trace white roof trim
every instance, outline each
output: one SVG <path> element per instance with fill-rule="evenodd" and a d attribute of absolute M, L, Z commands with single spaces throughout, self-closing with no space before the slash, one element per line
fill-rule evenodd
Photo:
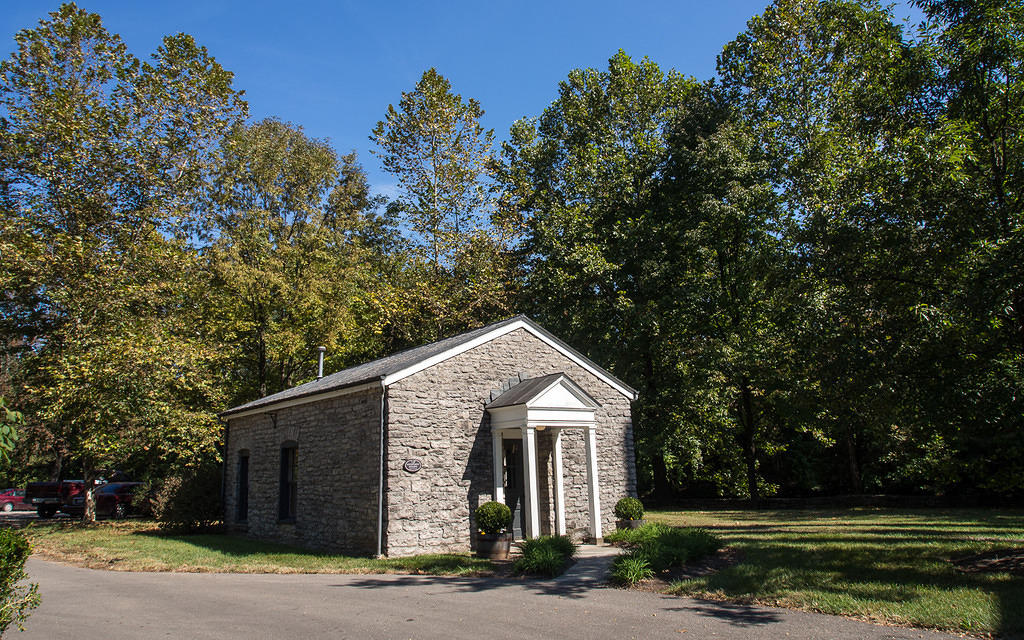
<path fill-rule="evenodd" d="M 421 361 L 404 369 L 386 376 L 383 381 L 384 386 L 389 386 L 394 383 L 467 351 L 518 329 L 524 329 L 613 388 L 631 401 L 636 399 L 636 394 L 632 392 L 575 354 L 567 350 L 556 342 L 536 330 L 523 320 L 518 321 L 499 327 L 470 341 Z"/>
<path fill-rule="evenodd" d="M 268 413 L 292 407 L 368 390 L 382 387 L 381 380 L 371 382 L 331 391 L 327 391 L 298 398 L 263 405 L 247 410 L 225 416 L 223 420 L 228 421 L 238 418 L 254 415 Z"/>
<path fill-rule="evenodd" d="M 592 411 L 600 406 L 581 388 L 565 374 L 561 374 L 557 379 L 537 393 L 529 400 L 524 403 L 529 408 L 541 409 L 548 408 L 562 410 L 588 410 Z M 583 409 L 564 407 L 552 407 L 537 405 L 536 403 L 537 399 L 543 396 L 557 386 L 562 386 L 569 393 L 580 401 L 587 408 Z"/>

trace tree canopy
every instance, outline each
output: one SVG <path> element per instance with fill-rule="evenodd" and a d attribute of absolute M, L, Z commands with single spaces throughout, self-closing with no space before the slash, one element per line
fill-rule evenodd
<path fill-rule="evenodd" d="M 357 157 L 276 118 L 252 122 L 231 74 L 187 34 L 170 35 L 147 59 L 136 58 L 100 18 L 69 3 L 15 36 L 16 51 L 0 64 L 0 396 L 0 453 L 11 456 L 8 481 L 118 468 L 148 479 L 218 460 L 218 410 L 310 380 L 316 373 L 316 347 L 326 345 L 330 371 L 525 311 L 641 392 L 633 411 L 642 491 L 664 502 L 683 496 L 768 497 L 867 492 L 1018 496 L 1024 494 L 1024 257 L 1021 157 L 1024 152 L 1024 4 L 1019 0 L 919 0 L 925 23 L 911 28 L 874 0 L 775 0 L 722 50 L 714 79 L 699 80 L 619 50 L 604 67 L 569 70 L 552 104 L 513 124 L 499 149 L 479 101 L 464 97 L 433 67 L 386 109 L 370 135 L 373 156 L 396 182 L 391 199 L 376 194 Z"/>

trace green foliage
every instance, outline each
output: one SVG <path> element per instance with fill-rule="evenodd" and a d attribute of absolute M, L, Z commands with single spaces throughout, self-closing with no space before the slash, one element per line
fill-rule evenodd
<path fill-rule="evenodd" d="M 185 471 L 165 479 L 157 490 L 153 499 L 152 510 L 162 530 L 181 533 L 192 533 L 208 531 L 216 528 L 221 522 L 223 515 L 221 499 L 221 482 L 222 478 L 219 466 L 214 464 L 206 464 L 198 468 Z"/>
<path fill-rule="evenodd" d="M 644 580 L 654 576 L 654 572 L 651 568 L 648 560 L 645 556 L 630 553 L 630 554 L 621 555 L 614 560 L 611 569 L 611 577 L 613 581 L 619 584 L 627 586 L 632 586 Z"/>
<path fill-rule="evenodd" d="M 493 187 L 493 131 L 485 130 L 479 122 L 484 112 L 479 103 L 452 92 L 451 83 L 433 68 L 426 71 L 411 92 L 403 92 L 397 108 L 389 104 L 385 119 L 377 123 L 370 137 L 386 171 L 398 180 L 398 196 L 388 207 L 411 231 L 408 250 L 398 257 L 403 261 L 401 277 L 391 295 L 389 321 L 406 342 L 419 343 L 434 340 L 509 314 L 512 262 L 506 250 L 513 231 L 497 215 L 498 203 Z"/>
<path fill-rule="evenodd" d="M 231 75 L 187 35 L 168 36 L 147 62 L 135 58 L 117 36 L 106 31 L 99 17 L 67 3 L 39 24 L 16 35 L 17 49 L 0 66 L 0 182 L 5 186 L 0 193 L 0 284 L 4 291 L 0 324 L 4 348 L 14 345 L 20 359 L 12 395 L 25 413 L 29 438 L 58 456 L 75 455 L 89 477 L 102 467 L 124 466 L 129 459 L 151 467 L 182 465 L 213 454 L 219 428 L 211 410 L 224 405 L 223 392 L 214 375 L 217 347 L 204 338 L 203 283 L 197 274 L 198 258 L 188 245 L 202 229 L 199 204 L 218 156 L 220 139 L 245 115 L 245 105 L 231 86 Z"/>
<path fill-rule="evenodd" d="M 523 310 L 641 391 L 633 410 L 641 490 L 658 501 L 677 492 L 757 498 L 775 493 L 1024 491 L 1024 252 L 1021 241 L 1024 143 L 1024 6 L 1021 2 L 920 0 L 927 24 L 913 33 L 876 1 L 776 0 L 724 47 L 715 80 L 703 83 L 619 51 L 603 69 L 573 69 L 540 117 L 515 122 L 498 162 L 479 102 L 454 94 L 450 81 L 430 68 L 372 130 L 375 153 L 399 185 L 393 203 L 374 198 L 358 160 L 274 118 L 244 126 L 246 108 L 227 71 L 188 35 L 168 36 L 149 59 L 137 59 L 97 16 L 68 3 L 16 37 L 14 51 L 0 66 L 0 393 L 23 413 L 10 478 L 42 472 L 41 460 L 69 461 L 88 475 L 109 466 L 162 477 L 217 459 L 215 410 L 313 378 L 318 344 L 328 346 L 328 369 L 336 369 Z M 0 404 L 0 455 L 10 456 L 15 415 Z"/>
<path fill-rule="evenodd" d="M 522 556 L 516 560 L 513 566 L 514 572 L 518 574 L 527 574 L 554 577 L 560 575 L 566 568 L 570 559 L 576 554 L 577 546 L 568 536 L 542 536 L 537 538 L 525 540 L 520 545 Z"/>
<path fill-rule="evenodd" d="M 6 461 L 10 461 L 10 455 L 18 439 L 18 434 L 15 426 L 24 422 L 21 412 L 13 411 L 6 406 L 4 397 L 0 397 L 0 459 Z"/>
<path fill-rule="evenodd" d="M 868 617 L 879 622 L 947 630 L 957 633 L 1014 637 L 1024 632 L 1024 610 L 1007 604 L 1024 600 L 1024 583 L 1013 575 L 1007 550 L 1014 547 L 1024 525 L 1024 511 L 1017 509 L 853 509 L 661 512 L 657 515 L 664 521 L 711 528 L 742 555 L 742 561 L 715 572 L 674 583 L 668 591 L 677 595 L 772 603 L 835 615 Z M 951 562 L 977 555 L 1007 559 L 1002 571 L 962 572 Z"/>
<path fill-rule="evenodd" d="M 218 304 L 211 305 L 216 336 L 234 352 L 224 366 L 235 392 L 232 401 L 243 402 L 282 390 L 316 375 L 316 347 L 327 346 L 326 366 L 339 369 L 365 357 L 381 355 L 373 330 L 379 326 L 372 298 L 378 289 L 372 269 L 377 257 L 375 200 L 369 196 L 365 174 L 353 154 L 339 158 L 325 141 L 308 138 L 300 127 L 270 119 L 236 129 L 223 145 L 224 160 L 215 178 L 213 199 L 217 208 L 216 237 L 205 256 Z"/>
<path fill-rule="evenodd" d="M 652 565 L 658 570 L 687 563 L 710 554 L 721 546 L 721 541 L 714 535 L 702 529 L 673 527 L 660 523 L 649 523 L 635 529 L 622 529 L 605 536 L 608 542 L 620 544 L 632 549 L 649 550 L 648 555 L 652 557 Z"/>
<path fill-rule="evenodd" d="M 752 136 L 713 85 L 701 85 L 674 72 L 665 73 L 649 59 L 637 63 L 620 51 L 603 70 L 574 70 L 561 85 L 559 97 L 536 122 L 518 121 L 505 148 L 504 182 L 529 230 L 523 252 L 533 257 L 526 280 L 536 310 L 546 324 L 639 388 L 641 397 L 634 409 L 639 458 L 652 466 L 656 498 L 666 499 L 667 467 L 673 461 L 690 477 L 706 476 L 704 468 L 744 464 L 749 492 L 756 496 L 758 449 L 779 445 L 763 426 L 762 417 L 770 411 L 770 398 L 785 381 L 786 323 L 793 295 L 781 278 L 787 259 L 773 194 Z"/>
<path fill-rule="evenodd" d="M 639 499 L 632 497 L 626 497 L 619 500 L 615 505 L 614 512 L 617 518 L 624 520 L 639 520 L 643 519 L 644 513 L 644 508 L 643 504 Z"/>
<path fill-rule="evenodd" d="M 606 537 L 607 541 L 625 546 L 629 550 L 617 559 L 613 565 L 612 574 L 616 581 L 629 585 L 663 571 L 693 562 L 709 555 L 721 547 L 722 543 L 718 537 L 704 530 L 672 527 L 659 523 L 649 523 L 636 529 L 623 529 L 615 532 Z"/>
<path fill-rule="evenodd" d="M 29 541 L 21 533 L 9 528 L 2 528 L 0 532 L 0 634 L 4 633 L 14 623 L 19 630 L 23 630 L 23 623 L 27 618 L 30 611 L 39 605 L 38 584 L 19 584 L 28 577 L 24 570 L 24 565 L 31 552 Z"/>
<path fill-rule="evenodd" d="M 494 501 L 490 501 L 480 505 L 474 513 L 477 529 L 485 534 L 492 535 L 499 534 L 507 530 L 510 524 L 512 515 L 511 511 L 507 505 Z"/>

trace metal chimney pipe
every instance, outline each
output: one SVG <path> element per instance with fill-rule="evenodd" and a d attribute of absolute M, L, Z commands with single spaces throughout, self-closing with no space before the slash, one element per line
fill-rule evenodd
<path fill-rule="evenodd" d="M 323 378 L 324 362 L 324 355 L 327 350 L 325 346 L 319 346 L 318 349 L 319 353 L 318 364 L 318 371 L 317 380 Z"/>

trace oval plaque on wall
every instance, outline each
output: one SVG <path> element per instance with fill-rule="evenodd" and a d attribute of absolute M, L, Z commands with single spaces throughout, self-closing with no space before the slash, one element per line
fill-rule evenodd
<path fill-rule="evenodd" d="M 418 472 L 422 467 L 421 461 L 418 459 L 409 459 L 404 462 L 403 467 L 405 471 L 412 473 Z"/>

